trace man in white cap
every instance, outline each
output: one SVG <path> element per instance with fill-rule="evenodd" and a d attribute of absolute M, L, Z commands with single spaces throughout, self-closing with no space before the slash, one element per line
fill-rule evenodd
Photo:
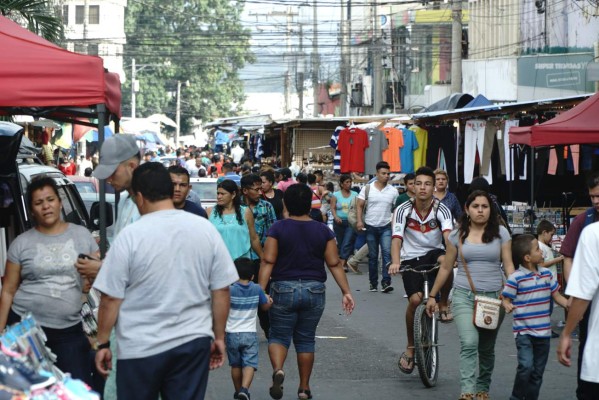
<path fill-rule="evenodd" d="M 92 174 L 95 178 L 104 179 L 114 188 L 116 192 L 121 192 L 117 210 L 118 214 L 114 229 L 115 238 L 120 231 L 141 217 L 134 201 L 131 187 L 133 172 L 141 163 L 141 154 L 133 135 L 119 134 L 106 139 L 101 148 L 99 163 Z M 101 261 L 84 259 L 79 258 L 75 264 L 80 274 L 86 278 L 95 279 L 101 266 Z M 110 400 L 116 399 L 116 389 L 115 372 L 108 377 L 104 393 L 104 400 Z"/>

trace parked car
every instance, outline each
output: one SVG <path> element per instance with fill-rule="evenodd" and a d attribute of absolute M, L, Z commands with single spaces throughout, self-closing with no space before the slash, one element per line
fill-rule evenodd
<path fill-rule="evenodd" d="M 99 202 L 99 193 L 83 193 L 79 192 L 82 200 L 89 215 L 91 215 L 91 209 L 94 204 Z M 109 204 L 112 210 L 112 215 L 116 215 L 115 204 L 115 194 L 106 193 L 106 203 Z M 107 239 L 110 244 L 114 237 L 114 227 L 110 225 L 107 229 Z M 100 224 L 98 222 L 96 225 Z"/>
<path fill-rule="evenodd" d="M 99 193 L 99 183 L 98 179 L 91 177 L 79 176 L 75 175 L 73 176 L 69 176 L 69 179 L 76 185 L 77 189 L 80 194 L 85 193 Z"/>
<path fill-rule="evenodd" d="M 0 121 L 0 250 L 1 262 L 5 261 L 6 255 L 2 253 L 18 235 L 33 227 L 33 222 L 26 201 L 26 191 L 32 179 L 41 176 L 51 177 L 56 181 L 62 202 L 62 217 L 65 221 L 84 226 L 91 230 L 99 229 L 96 223 L 99 219 L 99 205 L 91 208 L 91 218 L 78 191 L 72 181 L 67 178 L 60 170 L 43 164 L 30 149 L 20 148 L 24 130 L 21 126 L 8 122 Z M 106 226 L 112 225 L 113 212 L 107 212 L 106 219 Z"/>
<path fill-rule="evenodd" d="M 190 178 L 190 183 L 193 191 L 198 195 L 201 200 L 202 207 L 206 208 L 216 206 L 217 178 Z"/>

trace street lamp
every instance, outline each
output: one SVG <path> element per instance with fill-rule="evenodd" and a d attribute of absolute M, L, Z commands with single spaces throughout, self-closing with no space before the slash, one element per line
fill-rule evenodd
<path fill-rule="evenodd" d="M 179 143 L 180 127 L 181 100 L 181 87 L 182 83 L 187 87 L 191 86 L 189 80 L 182 82 L 179 80 L 177 80 L 176 107 L 176 128 L 174 142 L 175 140 L 175 146 L 178 148 Z"/>
<path fill-rule="evenodd" d="M 136 61 L 135 58 L 132 58 L 131 71 L 131 118 L 136 118 L 136 94 L 140 89 L 139 82 L 136 78 L 137 72 L 150 67 L 163 67 L 170 66 L 170 62 L 166 62 L 162 64 L 144 64 L 136 65 Z"/>

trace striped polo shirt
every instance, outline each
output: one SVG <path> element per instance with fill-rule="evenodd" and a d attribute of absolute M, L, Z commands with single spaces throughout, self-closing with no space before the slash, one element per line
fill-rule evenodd
<path fill-rule="evenodd" d="M 549 269 L 538 266 L 538 272 L 531 271 L 521 266 L 516 271 L 509 276 L 502 293 L 504 297 L 512 299 L 512 304 L 514 305 L 513 318 L 513 330 L 514 336 L 521 334 L 525 334 L 537 337 L 551 337 L 550 307 L 550 301 L 553 293 L 559 289 L 559 285 Z"/>

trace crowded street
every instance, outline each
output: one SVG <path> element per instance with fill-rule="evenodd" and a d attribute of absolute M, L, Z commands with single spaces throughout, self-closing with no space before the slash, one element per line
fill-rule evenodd
<path fill-rule="evenodd" d="M 405 399 L 424 400 L 428 399 L 451 400 L 456 399 L 459 393 L 459 341 L 455 323 L 439 324 L 440 360 L 439 380 L 436 387 L 428 389 L 423 386 L 416 369 L 411 375 L 404 375 L 397 368 L 398 358 L 405 345 L 404 331 L 405 327 L 404 315 L 407 299 L 403 298 L 403 287 L 390 294 L 368 292 L 368 275 L 357 275 L 349 273 L 348 278 L 356 300 L 356 308 L 349 318 L 342 313 L 339 291 L 334 288 L 327 290 L 327 306 L 317 330 L 316 357 L 311 388 L 320 399 L 333 400 L 341 399 L 356 400 L 371 399 L 384 400 Z M 511 316 L 506 316 L 500 329 L 496 346 L 496 360 L 490 393 L 492 399 L 509 399 L 517 365 L 516 348 L 511 330 Z M 575 398 L 576 378 L 576 367 L 567 368 L 558 363 L 556 355 L 557 339 L 551 339 L 551 350 L 543 379 L 540 400 L 562 400 Z M 253 397 L 267 400 L 272 371 L 268 358 L 266 339 L 258 326 L 260 341 L 260 365 L 251 388 Z M 210 372 L 206 400 L 218 400 L 231 398 L 230 372 L 226 367 Z M 287 363 L 286 393 L 284 399 L 294 399 L 298 380 L 296 363 Z M 563 309 L 553 313 L 553 326 L 563 317 Z M 576 359 L 577 342 L 573 348 L 573 359 Z M 289 357 L 291 361 L 296 357 L 293 352 Z"/>

